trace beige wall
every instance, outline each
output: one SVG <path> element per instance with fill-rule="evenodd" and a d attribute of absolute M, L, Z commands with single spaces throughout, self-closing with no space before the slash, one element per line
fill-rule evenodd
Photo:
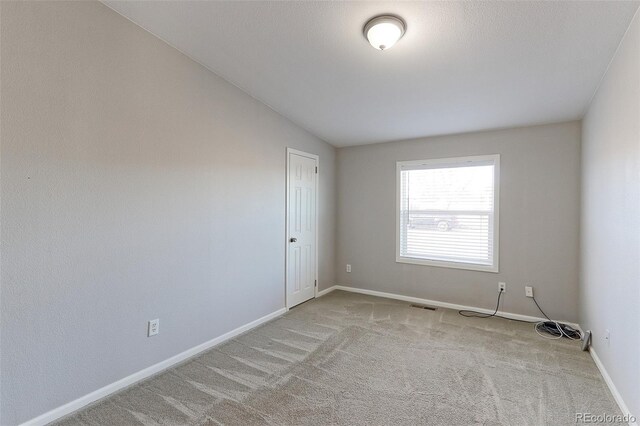
<path fill-rule="evenodd" d="M 582 181 L 581 294 L 581 326 L 593 331 L 593 347 L 607 370 L 631 413 L 640 418 L 640 110 L 640 15 L 637 13 L 594 98 L 583 121 Z M 604 338 L 607 329 L 610 333 L 609 344 Z"/>
<path fill-rule="evenodd" d="M 507 290 L 501 310 L 520 314 L 541 316 L 531 299 L 525 297 L 524 285 L 532 285 L 537 299 L 548 314 L 560 319 L 576 321 L 578 314 L 578 255 L 580 122 L 559 124 L 430 138 L 338 149 L 338 222 L 336 274 L 338 284 L 477 307 L 495 308 L 498 281 L 507 282 Z M 466 156 L 501 153 L 500 202 L 500 274 L 399 263 L 395 262 L 396 212 L 396 161 Z M 345 273 L 345 264 L 352 264 L 352 273 Z"/>
<path fill-rule="evenodd" d="M 1 425 L 20 423 L 274 311 L 284 306 L 285 164 L 287 146 L 320 155 L 320 288 L 334 283 L 334 149 L 101 4 L 92 2 L 1 2 L 1 221 L 2 225 L 1 304 Z M 160 318 L 160 335 L 146 338 L 146 320 Z"/>

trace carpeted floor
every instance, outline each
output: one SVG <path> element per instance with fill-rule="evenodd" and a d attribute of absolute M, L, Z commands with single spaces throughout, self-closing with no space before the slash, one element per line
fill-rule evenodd
<path fill-rule="evenodd" d="M 535 333 L 532 325 L 499 319 L 476 319 L 460 317 L 457 312 L 440 308 L 435 311 L 412 308 L 405 302 L 337 291 L 295 308 L 285 315 L 219 346 L 178 366 L 127 389 L 61 421 L 59 425 L 262 425 L 407 425 L 411 424 L 440 425 L 568 425 L 576 423 L 576 413 L 621 414 L 590 356 L 580 350 L 578 342 L 545 340 Z"/>

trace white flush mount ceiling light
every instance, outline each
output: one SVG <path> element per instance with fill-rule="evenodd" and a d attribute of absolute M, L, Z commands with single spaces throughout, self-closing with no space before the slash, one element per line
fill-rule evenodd
<path fill-rule="evenodd" d="M 405 23 L 401 18 L 391 15 L 381 15 L 373 18 L 366 23 L 363 30 L 364 35 L 372 46 L 379 50 L 385 50 L 391 47 L 404 35 L 406 27 Z"/>

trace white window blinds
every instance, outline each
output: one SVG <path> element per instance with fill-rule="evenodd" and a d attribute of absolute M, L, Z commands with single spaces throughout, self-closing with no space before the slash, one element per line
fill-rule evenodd
<path fill-rule="evenodd" d="M 430 160 L 399 162 L 397 166 L 398 192 L 398 220 L 397 261 L 404 262 L 498 272 L 498 193 L 499 155 Z"/>

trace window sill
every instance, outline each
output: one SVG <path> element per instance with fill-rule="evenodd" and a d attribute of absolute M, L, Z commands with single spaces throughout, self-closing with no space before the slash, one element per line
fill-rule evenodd
<path fill-rule="evenodd" d="M 396 263 L 402 263 L 426 266 L 441 267 L 455 269 L 478 271 L 481 272 L 498 273 L 499 271 L 498 265 L 481 265 L 466 263 L 462 263 L 443 261 L 429 260 L 416 258 L 396 256 Z"/>

